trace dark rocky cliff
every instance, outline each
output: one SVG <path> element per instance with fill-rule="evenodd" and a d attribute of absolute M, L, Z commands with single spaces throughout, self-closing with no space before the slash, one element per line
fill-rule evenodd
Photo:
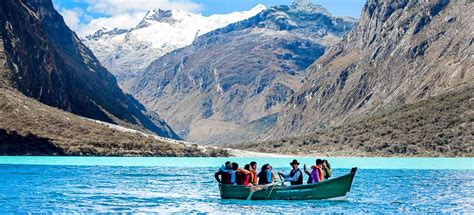
<path fill-rule="evenodd" d="M 270 8 L 251 18 L 208 33 L 196 39 L 192 45 L 172 52 L 156 60 L 145 70 L 139 73 L 129 91 L 142 101 L 149 109 L 158 111 L 180 134 L 192 141 L 221 143 L 252 139 L 273 125 L 280 109 L 301 86 L 304 78 L 304 70 L 323 54 L 327 45 L 334 44 L 355 25 L 354 20 L 335 17 L 319 6 L 304 2 L 286 6 L 278 6 Z"/>
<path fill-rule="evenodd" d="M 354 119 L 368 116 L 375 112 L 384 110 L 394 106 L 414 103 L 473 83 L 474 77 L 473 43 L 474 21 L 474 2 L 462 0 L 455 1 L 441 0 L 428 1 L 408 0 L 391 0 L 385 1 L 369 0 L 364 7 L 359 23 L 338 45 L 333 47 L 308 69 L 309 77 L 302 89 L 293 96 L 280 116 L 276 126 L 269 132 L 268 138 L 312 132 L 331 126 L 337 126 Z"/>
<path fill-rule="evenodd" d="M 17 89 L 27 96 L 34 98 L 45 104 L 59 108 L 78 115 L 111 123 L 141 127 L 165 137 L 178 138 L 169 126 L 155 114 L 151 117 L 146 115 L 146 109 L 132 97 L 123 93 L 116 83 L 115 77 L 106 70 L 94 56 L 90 50 L 84 46 L 76 35 L 67 27 L 59 13 L 54 8 L 50 0 L 5 0 L 0 2 L 0 30 L 3 58 L 5 62 L 4 67 L 1 72 L 3 87 L 7 85 Z"/>

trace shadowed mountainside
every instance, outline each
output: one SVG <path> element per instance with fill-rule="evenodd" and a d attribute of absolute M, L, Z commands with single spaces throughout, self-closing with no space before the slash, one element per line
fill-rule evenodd
<path fill-rule="evenodd" d="M 0 155 L 61 155 L 65 155 L 63 151 L 52 143 L 48 138 L 37 137 L 37 136 L 30 134 L 24 135 L 20 135 L 15 131 L 7 131 L 3 129 L 0 129 Z"/>
<path fill-rule="evenodd" d="M 73 155 L 96 156 L 228 156 L 227 151 L 212 147 L 203 147 L 199 145 L 163 138 L 125 127 L 130 127 L 145 131 L 152 131 L 163 136 L 178 138 L 175 133 L 156 115 L 144 115 L 145 108 L 130 96 L 123 94 L 112 75 L 102 67 L 92 54 L 65 25 L 61 17 L 54 9 L 50 0 L 6 0 L 0 2 L 0 155 Z M 93 118 L 88 119 L 77 115 Z M 123 127 L 114 124 L 125 125 Z"/>
<path fill-rule="evenodd" d="M 66 25 L 61 16 L 54 8 L 51 0 L 5 0 L 0 2 L 0 38 L 3 67 L 0 75 L 2 87 L 9 86 L 19 90 L 24 94 L 45 104 L 59 108 L 75 114 L 111 123 L 134 127 L 142 130 L 146 129 L 164 137 L 179 138 L 167 124 L 154 113 L 147 113 L 145 107 L 128 95 L 124 94 L 118 86 L 115 77 L 104 68 L 92 53 Z"/>

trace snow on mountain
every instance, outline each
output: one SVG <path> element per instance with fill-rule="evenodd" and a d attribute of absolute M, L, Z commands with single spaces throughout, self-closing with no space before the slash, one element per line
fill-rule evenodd
<path fill-rule="evenodd" d="M 291 5 L 277 5 L 263 11 L 248 19 L 228 25 L 198 37 L 191 45 L 171 52 L 157 59 L 146 68 L 138 72 L 129 80 L 130 86 L 128 92 L 143 102 L 146 108 L 158 112 L 186 140 L 204 143 L 223 143 L 249 141 L 255 139 L 275 123 L 280 111 L 291 97 L 304 83 L 305 69 L 323 54 L 327 46 L 334 45 L 356 24 L 352 21 L 348 22 L 341 18 L 333 16 L 320 6 L 306 1 L 298 1 Z"/>
<path fill-rule="evenodd" d="M 128 29 L 101 29 L 84 39 L 85 44 L 90 48 L 106 68 L 117 76 L 118 80 L 122 81 L 139 70 L 146 67 L 152 61 L 163 55 L 176 49 L 190 45 L 196 37 L 202 35 L 211 31 L 251 17 L 266 9 L 265 6 L 260 4 L 251 9 L 251 10 L 226 14 L 217 14 L 208 16 L 177 10 L 165 10 L 157 9 L 149 11 L 146 15 L 134 28 Z"/>

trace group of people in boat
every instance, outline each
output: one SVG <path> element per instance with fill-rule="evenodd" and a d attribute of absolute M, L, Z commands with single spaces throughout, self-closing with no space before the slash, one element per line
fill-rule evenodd
<path fill-rule="evenodd" d="M 303 171 L 299 168 L 300 163 L 295 159 L 290 164 L 292 168 L 288 174 L 281 172 L 274 172 L 272 166 L 269 164 L 264 164 L 257 172 L 257 162 L 253 161 L 248 164 L 245 164 L 244 168 L 240 168 L 238 163 L 228 161 L 223 165 L 219 169 L 215 174 L 215 178 L 219 183 L 228 184 L 232 184 L 248 186 L 255 185 L 264 185 L 274 183 L 277 181 L 277 176 L 280 176 L 284 181 L 289 182 L 293 185 L 299 185 L 303 184 L 303 174 L 307 174 L 308 176 L 307 182 L 308 184 L 321 182 L 330 178 L 332 174 L 331 168 L 329 163 L 327 160 L 317 159 L 315 164 L 313 164 L 309 170 L 304 164 Z"/>

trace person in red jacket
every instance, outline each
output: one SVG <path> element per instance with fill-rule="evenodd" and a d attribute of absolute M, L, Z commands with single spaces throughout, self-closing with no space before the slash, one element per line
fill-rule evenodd
<path fill-rule="evenodd" d="M 251 176 L 252 174 L 250 170 L 250 165 L 248 164 L 246 164 L 244 168 L 245 169 L 237 169 L 236 173 L 237 185 L 240 185 L 249 186 L 251 180 Z"/>

